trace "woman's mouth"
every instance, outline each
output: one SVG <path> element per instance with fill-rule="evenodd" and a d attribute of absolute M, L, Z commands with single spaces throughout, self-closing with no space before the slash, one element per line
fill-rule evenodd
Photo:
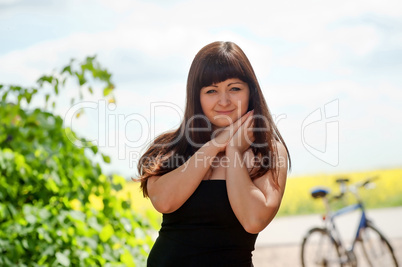
<path fill-rule="evenodd" d="M 226 115 L 230 114 L 235 110 L 230 110 L 226 111 L 215 111 L 220 115 Z"/>

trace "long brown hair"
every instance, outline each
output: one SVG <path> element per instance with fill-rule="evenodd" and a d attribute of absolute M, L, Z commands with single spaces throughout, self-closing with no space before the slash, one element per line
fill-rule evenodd
<path fill-rule="evenodd" d="M 141 186 L 144 196 L 148 197 L 147 186 L 148 178 L 152 176 L 160 176 L 177 168 L 188 160 L 202 145 L 211 140 L 212 129 L 208 120 L 203 113 L 200 101 L 200 90 L 204 87 L 224 81 L 230 78 L 237 78 L 248 84 L 250 92 L 248 111 L 254 109 L 254 129 L 266 129 L 262 131 L 254 131 L 255 140 L 251 146 L 254 155 L 258 155 L 262 161 L 256 170 L 250 174 L 252 179 L 259 177 L 271 170 L 276 174 L 277 167 L 275 163 L 278 157 L 276 142 L 280 142 L 288 149 L 273 120 L 252 67 L 245 53 L 234 42 L 214 42 L 202 48 L 195 57 L 190 68 L 187 81 L 187 94 L 185 111 L 183 121 L 177 130 L 162 134 L 153 141 L 138 162 L 138 170 L 141 182 Z M 278 184 L 278 176 L 273 174 L 275 184 Z M 194 131 L 191 129 L 201 129 L 205 130 Z M 290 167 L 290 156 L 289 158 L 289 169 Z"/>

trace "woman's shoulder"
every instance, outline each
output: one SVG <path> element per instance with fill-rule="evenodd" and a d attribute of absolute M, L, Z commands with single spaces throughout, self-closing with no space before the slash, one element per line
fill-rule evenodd
<path fill-rule="evenodd" d="M 275 141 L 275 145 L 277 152 L 278 156 L 281 157 L 286 157 L 287 159 L 288 155 L 288 152 L 286 147 L 283 143 L 279 141 Z"/>
<path fill-rule="evenodd" d="M 277 154 L 276 161 L 276 166 L 280 169 L 288 170 L 288 169 L 290 166 L 290 159 L 288 154 L 288 150 L 286 146 L 282 143 L 278 141 L 276 143 Z"/>
<path fill-rule="evenodd" d="M 245 151 L 243 159 L 248 169 L 250 169 L 264 162 L 264 157 L 270 157 L 269 162 L 274 159 L 278 162 L 277 163 L 283 162 L 287 162 L 288 158 L 288 154 L 287 149 L 285 145 L 279 141 L 274 141 L 273 149 L 275 150 L 274 152 L 267 155 L 255 154 L 253 150 L 250 148 L 246 151 Z M 276 155 L 273 157 L 271 156 Z"/>

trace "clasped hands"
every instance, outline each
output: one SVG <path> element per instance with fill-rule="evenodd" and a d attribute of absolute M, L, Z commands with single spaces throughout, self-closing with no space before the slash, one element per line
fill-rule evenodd
<path fill-rule="evenodd" d="M 254 111 L 249 111 L 239 119 L 228 126 L 222 129 L 217 132 L 211 141 L 211 144 L 218 149 L 218 153 L 231 150 L 243 154 L 248 149 L 255 139 L 253 133 L 253 128 L 254 124 L 253 121 L 253 117 Z"/>

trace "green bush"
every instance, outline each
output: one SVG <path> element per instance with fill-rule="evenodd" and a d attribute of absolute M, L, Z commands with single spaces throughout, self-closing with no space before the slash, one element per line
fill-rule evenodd
<path fill-rule="evenodd" d="M 129 201 L 116 197 L 116 192 L 124 186 L 125 180 L 119 175 L 103 175 L 100 165 L 90 158 L 99 153 L 98 148 L 83 138 L 78 139 L 89 144 L 88 148 L 80 148 L 70 141 L 71 136 L 77 136 L 71 129 L 63 127 L 63 119 L 47 109 L 48 103 L 52 101 L 51 108 L 55 107 L 59 91 L 68 80 L 78 81 L 80 92 L 85 88 L 92 94 L 93 90 L 89 85 L 89 81 L 102 85 L 103 93 L 109 102 L 114 102 L 113 94 L 114 86 L 110 80 L 111 75 L 98 64 L 95 57 L 88 57 L 83 63 L 77 64 L 73 61 L 59 73 L 41 77 L 36 86 L 31 88 L 9 85 L 0 85 L 0 258 L 0 266 L 143 266 L 153 239 L 149 237 L 150 224 L 131 209 Z M 29 105 L 34 97 L 44 97 L 45 108 L 29 109 Z M 111 159 L 105 155 L 101 155 L 106 163 Z"/>

